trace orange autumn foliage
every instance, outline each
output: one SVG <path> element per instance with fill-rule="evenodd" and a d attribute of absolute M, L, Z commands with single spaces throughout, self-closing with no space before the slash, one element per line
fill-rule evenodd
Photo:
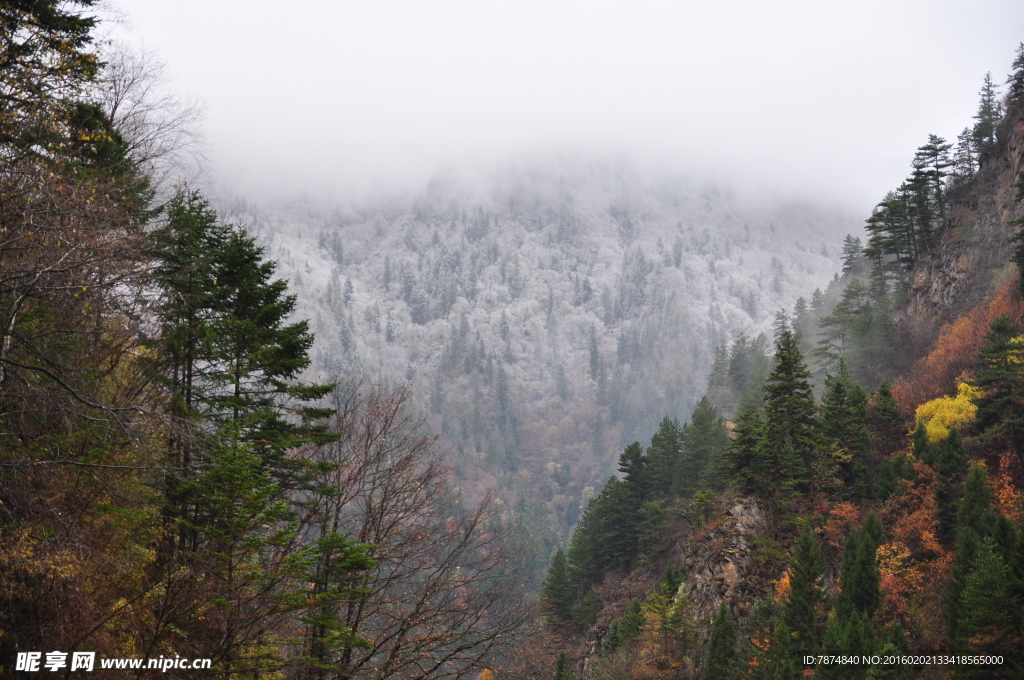
<path fill-rule="evenodd" d="M 943 326 L 931 352 L 919 361 L 901 378 L 897 380 L 892 389 L 893 396 L 906 416 L 911 416 L 917 406 L 935 398 L 955 392 L 957 382 L 972 370 L 977 356 L 977 349 L 982 343 L 992 321 L 1001 314 L 1007 314 L 1019 324 L 1024 318 L 1024 310 L 1015 298 L 1017 282 L 1015 278 L 1001 285 L 989 302 L 974 309 L 954 322 Z"/>
<path fill-rule="evenodd" d="M 821 530 L 827 544 L 833 548 L 840 549 L 843 545 L 850 527 L 860 523 L 860 511 L 851 502 L 839 502 L 829 510 L 829 518 Z"/>
<path fill-rule="evenodd" d="M 1021 492 L 1017 489 L 1014 483 L 1014 473 L 1017 457 L 1013 452 L 1005 451 L 999 454 L 998 471 L 993 477 L 992 482 L 995 504 L 998 511 L 1009 518 L 1019 527 L 1024 520 L 1024 508 L 1022 504 Z"/>
<path fill-rule="evenodd" d="M 778 582 L 777 582 L 775 590 L 775 603 L 780 604 L 785 601 L 788 596 L 791 589 L 789 572 L 788 569 Z"/>
<path fill-rule="evenodd" d="M 881 574 L 880 587 L 883 597 L 882 603 L 878 613 L 878 619 L 884 626 L 892 622 L 901 620 L 908 614 L 908 592 L 909 588 L 905 580 L 894 574 Z"/>
<path fill-rule="evenodd" d="M 880 577 L 880 588 L 884 597 L 879 612 L 880 620 L 885 623 L 900 620 L 908 614 L 909 608 L 908 600 L 912 592 L 920 583 L 920 573 L 914 565 L 909 549 L 900 542 L 891 542 L 879 546 L 876 556 Z"/>
<path fill-rule="evenodd" d="M 890 536 L 908 548 L 915 559 L 920 560 L 932 559 L 946 552 L 936 539 L 938 528 L 937 511 L 933 489 L 935 481 L 932 469 L 920 461 L 916 461 L 913 468 L 918 482 L 912 483 L 902 479 L 898 491 L 882 506 L 880 516 L 885 526 L 891 526 Z"/>

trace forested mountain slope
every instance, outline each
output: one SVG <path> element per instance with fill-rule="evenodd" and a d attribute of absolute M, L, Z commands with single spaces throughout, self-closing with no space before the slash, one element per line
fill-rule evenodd
<path fill-rule="evenodd" d="M 324 377 L 341 373 L 360 376 L 369 383 L 413 383 L 416 398 L 431 425 L 452 450 L 463 489 L 474 496 L 497 483 L 503 494 L 549 502 L 548 510 L 536 510 L 565 528 L 574 523 L 585 501 L 614 469 L 614 450 L 646 436 L 666 414 L 684 421 L 704 389 L 716 347 L 743 334 L 751 338 L 768 330 L 776 310 L 791 306 L 800 293 L 827 285 L 837 270 L 841 240 L 854 222 L 840 210 L 794 202 L 750 200 L 717 187 L 643 171 L 623 163 L 574 160 L 509 164 L 476 182 L 441 175 L 413 198 L 319 210 L 300 206 L 259 206 L 227 201 L 231 218 L 246 224 L 265 241 L 299 296 L 299 312 L 310 319 L 317 338 L 313 370 Z"/>
<path fill-rule="evenodd" d="M 991 148 L 979 156 L 979 171 L 951 211 L 942 237 L 915 267 L 906 306 L 901 313 L 901 321 L 934 335 L 942 323 L 948 323 L 967 313 L 991 296 L 993 288 L 1012 274 L 1010 237 L 1017 231 L 1013 221 L 1018 217 L 1018 174 L 1024 154 L 1024 122 L 1018 109 L 1011 109 L 1001 120 Z"/>
<path fill-rule="evenodd" d="M 620 456 L 619 473 L 588 506 L 564 551 L 556 552 L 541 590 L 547 636 L 511 677 L 592 678 L 1020 678 L 1024 603 L 1024 372 L 1022 360 L 1024 236 L 1024 44 L 1020 45 L 1006 96 L 999 100 L 987 75 L 976 120 L 954 146 L 934 135 L 916 152 L 909 179 L 884 197 L 868 219 L 866 244 L 851 236 L 844 245 L 844 276 L 814 311 L 801 302 L 791 315 L 779 315 L 772 351 L 736 342 L 719 353 L 708 391 L 684 428 L 665 420 L 646 446 L 629 445 Z M 725 422 L 719 409 L 737 413 L 734 424 Z"/>

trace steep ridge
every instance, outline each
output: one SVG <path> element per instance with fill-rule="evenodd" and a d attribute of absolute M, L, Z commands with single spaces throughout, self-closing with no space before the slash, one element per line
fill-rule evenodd
<path fill-rule="evenodd" d="M 732 650 L 735 678 L 811 677 L 812 668 L 785 662 L 797 658 L 795 648 L 778 656 L 780 625 L 792 604 L 793 555 L 801 550 L 798 527 L 809 527 L 823 555 L 817 583 L 819 619 L 815 653 L 994 654 L 1016 660 L 1021 640 L 1020 623 L 1007 623 L 1023 583 L 1024 539 L 1021 455 L 1000 435 L 973 421 L 984 391 L 971 386 L 999 315 L 1019 323 L 1024 317 L 1011 239 L 1020 229 L 1024 211 L 1024 97 L 1009 99 L 993 148 L 982 155 L 977 173 L 959 196 L 930 251 L 916 262 L 895 311 L 905 372 L 897 377 L 896 395 L 905 420 L 896 411 L 896 401 L 883 390 L 872 395 L 861 414 L 870 435 L 873 454 L 891 480 L 860 498 L 838 483 L 807 490 L 779 504 L 781 498 L 734 491 L 665 503 L 672 521 L 664 537 L 671 543 L 661 561 L 643 563 L 627 574 L 607 574 L 595 591 L 601 608 L 585 633 L 561 626 L 548 608 L 549 622 L 581 678 L 709 678 L 711 623 L 724 612 L 739 625 Z M 934 665 L 899 668 L 817 669 L 813 677 L 1011 677 L 1017 667 L 1012 660 L 974 676 Z M 870 605 L 850 604 L 865 576 L 877 599 Z M 685 607 L 686 615 L 667 627 L 665 601 Z M 631 628 L 625 643 L 603 644 L 626 622 Z M 871 540 L 870 561 L 851 556 Z M 941 432 L 924 428 L 931 417 L 942 422 Z M 833 445 L 832 452 L 817 450 L 822 461 L 841 451 Z M 977 589 L 983 580 L 994 601 Z M 854 281 L 853 273 L 842 280 L 838 289 Z M 525 671 L 517 677 L 547 677 Z"/>
<path fill-rule="evenodd" d="M 1010 109 L 999 125 L 995 147 L 980 157 L 980 169 L 973 183 L 949 217 L 940 243 L 916 265 L 907 304 L 900 314 L 900 324 L 915 338 L 932 341 L 943 323 L 948 323 L 981 304 L 992 295 L 995 286 L 1016 273 L 1009 259 L 1012 249 L 1009 239 L 1017 230 L 1010 224 L 1021 216 L 1020 204 L 1016 198 L 1018 177 L 1024 163 L 1024 107 L 1017 101 Z"/>

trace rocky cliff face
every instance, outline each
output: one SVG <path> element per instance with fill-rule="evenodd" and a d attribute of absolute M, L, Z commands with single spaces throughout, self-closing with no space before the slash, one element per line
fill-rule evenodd
<path fill-rule="evenodd" d="M 996 285 L 1015 271 L 1009 261 L 1012 247 L 1008 240 L 1017 230 L 1010 223 L 1024 214 L 1015 196 L 1017 178 L 1024 162 L 1024 102 L 1016 102 L 998 128 L 996 147 L 981 157 L 981 168 L 973 184 L 948 217 L 946 230 L 938 246 L 916 266 L 908 302 L 899 320 L 901 327 L 915 339 L 930 340 L 941 325 L 979 304 L 990 294 Z"/>
<path fill-rule="evenodd" d="M 754 497 L 730 494 L 719 498 L 706 514 L 692 506 L 679 508 L 680 513 L 688 518 L 688 524 L 676 537 L 666 563 L 684 567 L 686 575 L 676 594 L 676 598 L 685 597 L 690 604 L 693 617 L 701 629 L 699 636 L 703 641 L 720 603 L 726 602 L 736 620 L 741 620 L 751 613 L 756 599 L 770 595 L 776 582 L 784 575 L 783 551 L 771 536 L 766 514 Z M 604 637 L 612 621 L 623 616 L 632 598 L 644 599 L 658 587 L 661 572 L 638 568 L 623 579 L 607 579 L 598 590 L 604 605 L 596 625 L 587 632 L 581 657 L 574 659 L 577 673 L 583 678 L 590 678 Z M 690 677 L 695 672 L 692 658 L 689 666 L 670 670 L 667 666 L 651 677 Z M 652 668 L 658 669 L 654 659 Z"/>
<path fill-rule="evenodd" d="M 763 547 L 765 541 L 769 540 L 767 523 L 764 512 L 752 497 L 737 496 L 728 502 L 728 510 L 684 546 L 680 561 L 686 566 L 687 580 L 682 586 L 699 620 L 711 620 L 722 600 L 731 607 L 735 616 L 742 617 L 751 611 L 754 600 L 767 594 L 770 589 L 770 576 L 778 578 Z"/>

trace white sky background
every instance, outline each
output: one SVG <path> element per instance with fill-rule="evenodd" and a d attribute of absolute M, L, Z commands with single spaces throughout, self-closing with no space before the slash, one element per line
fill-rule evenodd
<path fill-rule="evenodd" d="M 485 167 L 527 154 L 566 153 L 629 158 L 699 176 L 711 175 L 738 188 L 840 202 L 864 214 L 908 173 L 913 151 L 933 132 L 951 139 L 972 120 L 985 71 L 1003 84 L 1024 31 L 1024 3 L 1019 0 L 806 1 L 630 2 L 321 0 L 115 0 L 131 36 L 165 61 L 173 90 L 206 102 L 205 129 L 213 179 L 244 194 L 319 196 L 378 188 L 416 188 L 441 166 Z"/>

